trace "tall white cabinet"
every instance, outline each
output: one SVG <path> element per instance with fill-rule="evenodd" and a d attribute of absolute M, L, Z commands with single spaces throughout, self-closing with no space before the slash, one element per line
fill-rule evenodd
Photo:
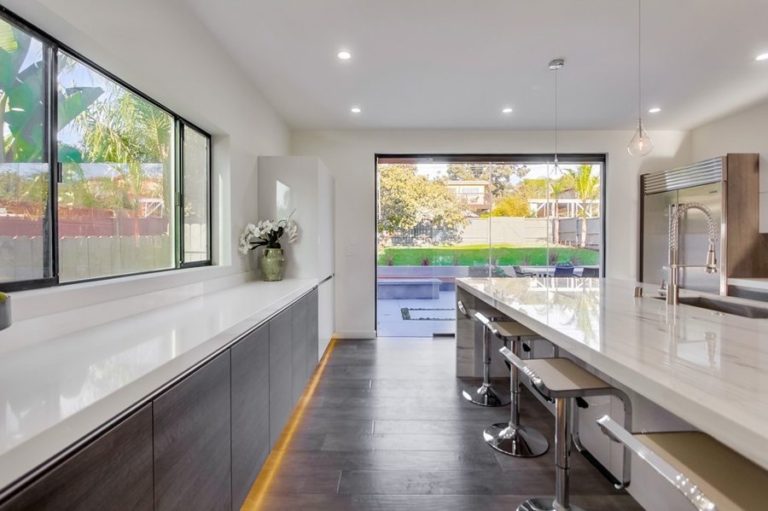
<path fill-rule="evenodd" d="M 261 156 L 258 162 L 258 203 L 259 219 L 280 219 L 292 214 L 299 227 L 299 240 L 291 245 L 284 245 L 287 261 L 286 278 L 318 278 L 321 282 L 318 291 L 318 303 L 319 357 L 323 354 L 333 334 L 335 325 L 334 288 L 334 180 L 320 158 L 299 156 Z"/>

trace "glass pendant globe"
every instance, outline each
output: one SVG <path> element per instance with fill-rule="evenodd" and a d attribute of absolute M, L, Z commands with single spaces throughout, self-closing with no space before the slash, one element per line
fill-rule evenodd
<path fill-rule="evenodd" d="M 634 157 L 640 157 L 645 156 L 653 150 L 654 145 L 650 137 L 643 127 L 641 122 L 639 122 L 638 127 L 628 145 L 627 150 L 630 155 Z"/>

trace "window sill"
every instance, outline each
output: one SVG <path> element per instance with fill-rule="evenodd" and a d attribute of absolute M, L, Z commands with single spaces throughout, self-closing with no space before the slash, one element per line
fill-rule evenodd
<path fill-rule="evenodd" d="M 39 317 L 51 315 L 112 301 L 141 296 L 141 301 L 145 303 L 145 309 L 169 304 L 198 296 L 205 292 L 209 292 L 245 282 L 251 278 L 250 273 L 239 272 L 231 266 L 203 266 L 107 279 L 69 284 L 12 293 L 13 322 Z M 131 307 L 127 314 L 142 312 Z"/>

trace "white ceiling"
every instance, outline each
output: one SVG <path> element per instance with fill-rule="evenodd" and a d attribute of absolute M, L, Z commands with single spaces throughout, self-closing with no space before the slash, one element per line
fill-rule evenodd
<path fill-rule="evenodd" d="M 565 129 L 630 129 L 636 117 L 636 0 L 185 0 L 293 128 L 481 128 L 548 129 L 552 127 L 554 79 L 546 64 L 553 57 L 565 57 L 568 63 L 560 73 L 560 125 Z M 643 0 L 645 109 L 658 104 L 664 112 L 647 118 L 649 128 L 688 129 L 768 96 L 768 62 L 754 62 L 755 55 L 768 51 L 768 0 Z M 340 62 L 335 55 L 342 48 L 353 52 L 351 61 Z M 349 110 L 352 105 L 361 105 L 362 113 L 354 116 Z M 512 115 L 501 114 L 503 105 L 515 108 Z"/>

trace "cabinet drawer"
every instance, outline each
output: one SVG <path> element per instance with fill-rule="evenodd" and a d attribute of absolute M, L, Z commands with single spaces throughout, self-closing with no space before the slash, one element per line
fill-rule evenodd
<path fill-rule="evenodd" d="M 176 510 L 231 511 L 230 382 L 230 354 L 228 350 L 206 364 L 163 394 L 154 400 L 154 457 L 155 509 L 159 511 Z"/>
<path fill-rule="evenodd" d="M 270 451 L 269 420 L 269 327 L 265 325 L 252 332 L 231 348 L 232 433 L 232 479 L 233 509 L 239 509 L 248 493 Z"/>
<path fill-rule="evenodd" d="M 9 501 L 0 507 L 1 511 L 49 511 L 85 510 L 148 511 L 153 510 L 152 447 L 152 405 L 146 405 L 92 442 L 73 456 L 65 460 Z"/>

